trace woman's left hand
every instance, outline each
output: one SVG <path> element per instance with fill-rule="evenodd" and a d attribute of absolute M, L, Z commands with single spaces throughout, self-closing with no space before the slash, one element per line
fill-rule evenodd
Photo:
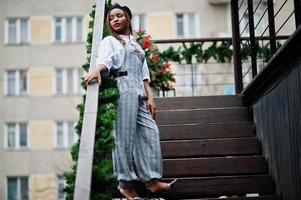
<path fill-rule="evenodd" d="M 91 81 L 96 80 L 100 85 L 101 81 L 101 76 L 99 70 L 93 70 L 89 72 L 88 72 L 84 78 L 84 80 L 86 84 L 87 85 L 91 83 Z"/>
<path fill-rule="evenodd" d="M 156 117 L 156 106 L 153 98 L 148 98 L 147 103 L 147 108 L 150 113 L 151 113 L 153 119 L 157 118 Z"/>

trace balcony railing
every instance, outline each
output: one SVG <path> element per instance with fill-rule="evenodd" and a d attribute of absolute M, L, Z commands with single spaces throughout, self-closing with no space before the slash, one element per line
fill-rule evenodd
<path fill-rule="evenodd" d="M 234 67 L 235 87 L 236 93 L 241 93 L 244 88 L 244 78 L 248 76 L 251 72 L 251 77 L 254 78 L 264 67 L 269 60 L 277 51 L 277 50 L 287 38 L 280 36 L 284 33 L 289 35 L 292 34 L 301 23 L 301 1 L 297 0 L 292 1 L 284 0 L 280 1 L 266 0 L 231 0 L 232 36 L 234 63 Z M 242 46 L 246 44 L 250 46 L 250 51 L 248 56 L 244 57 L 245 52 L 241 52 Z M 267 56 L 263 59 L 258 51 L 259 44 L 263 46 L 266 52 L 265 53 Z M 292 20 L 294 16 L 296 20 Z M 291 26 L 294 22 L 295 26 Z M 259 27 L 263 27 L 261 31 Z M 268 38 L 268 40 L 264 40 L 264 38 Z M 262 12 L 259 12 L 260 8 Z"/>
<path fill-rule="evenodd" d="M 232 58 L 231 49 L 228 49 L 231 45 L 231 38 L 227 37 L 220 38 L 204 38 L 170 39 L 162 39 L 154 40 L 155 43 L 159 48 L 161 50 L 167 47 L 172 47 L 181 48 L 181 52 L 186 48 L 186 52 L 192 51 L 191 53 L 191 59 L 182 59 L 181 63 L 175 62 L 173 63 L 176 81 L 175 90 L 167 92 L 162 92 L 162 96 L 203 96 L 216 95 L 233 94 L 234 88 Z M 218 48 L 222 44 L 228 47 L 227 49 L 230 53 L 230 57 L 225 58 L 225 61 L 220 61 L 224 59 L 219 59 L 208 56 L 204 56 L 206 52 L 214 43 Z M 193 47 L 197 47 L 198 52 L 194 52 Z"/>
<path fill-rule="evenodd" d="M 163 39 L 153 40 L 160 49 L 164 49 L 168 46 L 179 47 L 183 48 L 184 44 L 188 49 L 193 45 L 200 45 L 198 49 L 200 53 L 194 53 L 190 62 L 184 61 L 180 63 L 173 63 L 176 76 L 176 82 L 174 90 L 167 92 L 161 91 L 160 96 L 199 96 L 222 95 L 229 95 L 235 93 L 234 81 L 233 54 L 232 37 L 225 37 L 213 38 L 209 38 L 172 39 Z M 250 62 L 249 56 L 251 51 L 251 47 L 249 41 L 249 37 L 243 36 L 241 39 L 241 58 L 244 62 L 243 75 L 243 82 L 245 86 L 252 80 L 251 69 L 248 65 Z M 254 38 L 259 41 L 257 54 L 259 69 L 262 69 L 265 63 L 269 58 L 269 48 L 263 45 L 269 43 L 270 37 L 268 36 L 258 36 Z M 214 43 L 219 49 L 223 43 L 224 47 L 218 51 L 226 51 L 231 55 L 224 58 L 219 58 L 219 55 L 209 57 L 204 52 L 208 51 Z M 284 41 L 290 36 L 286 35 L 279 35 L 275 37 L 277 41 Z M 194 58 L 200 56 L 199 60 Z"/>

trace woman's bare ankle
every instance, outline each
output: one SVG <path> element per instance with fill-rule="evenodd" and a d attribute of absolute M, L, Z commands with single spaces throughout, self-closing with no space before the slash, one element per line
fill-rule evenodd
<path fill-rule="evenodd" d="M 134 200 L 135 197 L 138 197 L 138 195 L 134 188 L 121 188 L 120 190 L 121 194 L 129 200 Z"/>
<path fill-rule="evenodd" d="M 151 191 L 152 192 L 162 191 L 165 190 L 170 190 L 170 185 L 168 183 L 160 182 L 162 181 L 158 181 L 152 184 L 147 186 L 147 189 Z"/>

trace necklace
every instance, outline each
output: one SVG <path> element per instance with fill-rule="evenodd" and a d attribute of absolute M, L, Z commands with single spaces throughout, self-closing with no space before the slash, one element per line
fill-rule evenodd
<path fill-rule="evenodd" d="M 128 45 L 132 48 L 129 49 L 131 49 L 130 51 L 136 54 L 140 59 L 144 59 L 144 52 L 140 51 L 142 50 L 138 48 L 141 47 L 136 46 L 140 44 L 136 43 L 133 39 L 132 40 L 130 35 L 121 35 L 122 40 L 125 45 L 129 44 Z"/>
<path fill-rule="evenodd" d="M 135 45 L 132 41 L 130 36 L 128 36 L 128 40 L 129 40 L 128 44 L 134 48 L 134 52 L 141 54 L 139 53 L 141 53 L 139 49 L 138 50 L 137 45 Z"/>

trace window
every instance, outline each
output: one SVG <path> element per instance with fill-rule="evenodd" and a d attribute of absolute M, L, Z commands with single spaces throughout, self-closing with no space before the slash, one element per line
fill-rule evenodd
<path fill-rule="evenodd" d="M 196 35 L 196 25 L 195 14 L 190 14 L 192 13 L 188 14 L 188 32 L 189 36 L 195 37 Z"/>
<path fill-rule="evenodd" d="M 70 147 L 77 141 L 78 137 L 76 133 L 75 132 L 74 127 L 75 123 L 70 121 L 66 122 L 59 121 L 57 122 L 56 123 L 56 147 L 61 148 L 68 148 Z"/>
<path fill-rule="evenodd" d="M 27 123 L 7 123 L 6 126 L 6 147 L 10 149 L 17 149 L 26 148 L 28 145 L 28 138 L 27 127 Z"/>
<path fill-rule="evenodd" d="M 198 31 L 197 27 L 198 27 L 196 15 L 195 13 L 179 13 L 177 14 L 176 15 L 176 31 L 177 37 L 195 37 L 198 35 Z"/>
<path fill-rule="evenodd" d="M 20 42 L 23 43 L 27 43 L 29 41 L 28 36 L 28 31 L 29 33 L 28 26 L 28 19 L 21 19 L 20 22 L 20 27 L 21 25 L 20 31 L 21 29 L 20 34 Z"/>
<path fill-rule="evenodd" d="M 27 70 L 8 70 L 6 71 L 5 86 L 6 84 L 5 90 L 5 94 L 8 96 L 17 96 L 24 95 L 28 94 L 28 85 Z"/>
<path fill-rule="evenodd" d="M 81 81 L 81 79 L 79 78 L 83 77 L 84 71 L 83 73 L 83 69 L 79 68 L 69 68 L 65 69 L 59 68 L 57 70 L 56 68 L 55 87 L 55 93 L 59 95 L 66 94 L 81 94 L 84 92 L 80 85 Z"/>
<path fill-rule="evenodd" d="M 58 94 L 62 94 L 63 92 L 63 81 L 64 83 L 63 78 L 63 69 L 56 69 L 56 93 Z"/>
<path fill-rule="evenodd" d="M 7 177 L 7 200 L 29 200 L 28 177 Z"/>
<path fill-rule="evenodd" d="M 62 18 L 56 18 L 55 21 L 55 41 L 57 42 L 62 40 L 62 33 L 61 35 L 62 31 Z"/>
<path fill-rule="evenodd" d="M 81 17 L 76 17 L 76 41 L 83 41 L 83 18 Z"/>
<path fill-rule="evenodd" d="M 60 43 L 64 43 L 81 42 L 83 41 L 83 17 L 55 17 L 54 20 L 54 42 Z"/>
<path fill-rule="evenodd" d="M 64 189 L 66 185 L 66 181 L 65 180 L 62 176 L 58 176 L 57 179 L 57 199 L 60 200 L 65 200 L 66 196 L 65 197 L 65 192 L 62 190 Z"/>
<path fill-rule="evenodd" d="M 176 19 L 177 23 L 177 36 L 184 36 L 184 23 L 183 14 L 178 14 L 176 15 L 177 21 Z"/>
<path fill-rule="evenodd" d="M 66 42 L 70 42 L 68 43 L 72 42 L 72 19 L 71 17 L 67 17 L 66 20 Z"/>
<path fill-rule="evenodd" d="M 13 43 L 17 43 L 17 20 L 15 19 L 8 19 L 8 43 L 13 44 Z"/>
<path fill-rule="evenodd" d="M 145 30 L 146 28 L 145 19 L 145 15 L 143 14 L 137 14 L 133 15 L 132 23 L 133 25 L 133 30 L 135 31 L 139 31 L 137 30 L 141 29 Z"/>
<path fill-rule="evenodd" d="M 6 36 L 5 40 L 6 44 L 24 44 L 29 43 L 29 22 L 28 18 L 11 18 L 7 19 L 5 24 Z"/>

